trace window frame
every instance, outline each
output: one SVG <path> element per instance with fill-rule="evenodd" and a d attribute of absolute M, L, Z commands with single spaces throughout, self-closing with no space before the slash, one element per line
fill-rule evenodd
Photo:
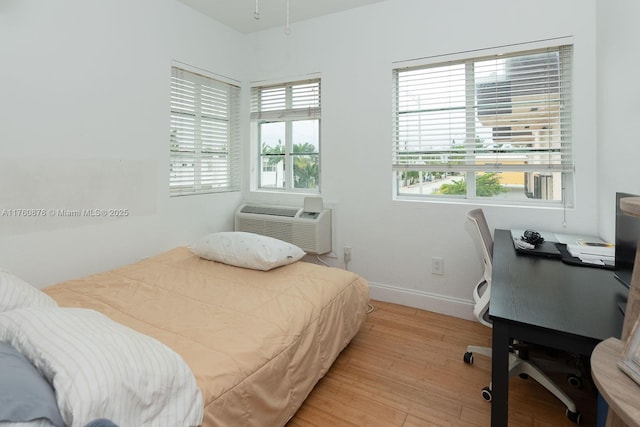
<path fill-rule="evenodd" d="M 240 86 L 236 83 L 202 70 L 193 68 L 181 63 L 172 63 L 171 68 L 170 103 L 169 172 L 169 193 L 170 197 L 240 191 L 241 170 L 240 155 Z M 183 172 L 176 171 L 178 163 L 182 163 Z"/>
<path fill-rule="evenodd" d="M 253 161 L 256 166 L 255 190 L 265 192 L 277 192 L 301 194 L 321 194 L 321 96 L 322 86 L 320 77 L 307 78 L 251 86 L 251 107 L 250 118 L 252 129 L 252 143 L 257 154 Z M 283 187 L 263 185 L 262 181 L 264 154 L 262 150 L 262 125 L 282 123 L 284 127 L 283 134 L 284 140 L 282 154 L 273 154 L 283 156 L 283 179 L 284 183 Z M 295 187 L 294 164 L 294 158 L 304 155 L 311 155 L 317 158 L 316 186 L 312 188 Z M 295 122 L 315 121 L 317 142 L 316 152 L 310 153 L 296 153 L 294 149 L 295 142 L 293 128 Z M 295 88 L 309 86 L 310 93 L 297 96 L 294 93 Z M 277 96 L 271 97 L 265 94 L 279 91 L 284 89 L 284 100 Z"/>
<path fill-rule="evenodd" d="M 574 148 L 572 115 L 573 87 L 574 82 L 573 69 L 573 42 L 570 37 L 550 40 L 447 55 L 395 63 L 392 72 L 393 93 L 392 104 L 393 135 L 392 140 L 392 163 L 393 199 L 411 201 L 462 202 L 492 204 L 521 205 L 532 205 L 550 207 L 563 207 L 572 206 L 575 192 L 575 165 L 573 155 Z M 529 164 L 512 165 L 496 162 L 477 163 L 481 150 L 477 150 L 477 127 L 479 105 L 477 101 L 475 76 L 470 72 L 469 66 L 484 61 L 501 58 L 520 57 L 542 53 L 550 51 L 559 51 L 558 81 L 562 87 L 559 95 L 560 114 L 560 147 L 561 164 L 557 165 L 540 164 L 536 166 Z M 400 99 L 399 74 L 407 71 L 435 69 L 453 65 L 461 65 L 465 67 L 464 75 L 465 85 L 465 131 L 463 149 L 456 153 L 453 145 L 441 151 L 446 155 L 456 154 L 464 160 L 456 166 L 453 161 L 435 162 L 422 165 L 401 161 L 399 154 L 409 154 L 411 150 L 401 150 Z M 487 197 L 476 195 L 476 178 L 486 172 L 499 174 L 512 172 L 531 173 L 530 178 L 541 172 L 545 174 L 554 173 L 561 178 L 559 200 L 548 200 L 531 198 L 509 199 L 498 197 Z M 467 194 L 446 195 L 442 194 L 415 194 L 401 193 L 400 175 L 403 171 L 419 173 L 418 181 L 428 180 L 430 173 L 451 172 L 461 173 Z M 470 102 L 468 93 L 474 93 Z"/>

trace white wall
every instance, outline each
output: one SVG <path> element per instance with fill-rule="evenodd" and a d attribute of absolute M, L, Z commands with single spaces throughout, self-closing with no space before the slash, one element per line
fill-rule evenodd
<path fill-rule="evenodd" d="M 559 2 L 551 0 L 531 2 L 457 0 L 445 2 L 428 2 L 421 0 L 390 0 L 369 6 L 294 24 L 289 37 L 280 28 L 248 36 L 250 81 L 273 80 L 319 72 L 322 79 L 322 196 L 337 207 L 336 248 L 340 254 L 344 243 L 353 247 L 350 268 L 371 281 L 373 297 L 469 317 L 471 289 L 481 274 L 481 259 L 464 213 L 475 206 L 462 203 L 421 203 L 392 201 L 391 154 L 392 72 L 393 62 L 572 35 L 575 47 L 574 127 L 576 146 L 576 206 L 566 212 L 566 231 L 597 232 L 596 155 L 596 110 L 595 106 L 596 64 L 595 1 L 572 0 Z M 533 208 L 487 206 L 485 212 L 492 228 L 529 228 L 563 230 L 563 210 Z M 292 198 L 252 193 L 245 187 L 248 198 L 292 204 Z M 431 275 L 431 257 L 444 257 L 444 276 Z"/>
<path fill-rule="evenodd" d="M 205 232 L 232 228 L 232 212 L 242 199 L 240 193 L 168 198 L 169 83 L 171 60 L 178 60 L 220 74 L 243 79 L 244 67 L 240 35 L 173 0 L 61 0 L 53 2 L 38 0 L 9 0 L 0 3 L 0 50 L 2 54 L 0 79 L 0 209 L 32 208 L 37 209 L 129 209 L 130 215 L 124 218 L 32 217 L 0 217 L 0 265 L 38 286 L 42 286 L 112 268 L 190 241 Z"/>
<path fill-rule="evenodd" d="M 619 191 L 640 194 L 640 169 L 637 162 L 640 157 L 640 138 L 635 130 L 640 114 L 640 83 L 637 70 L 640 66 L 640 57 L 637 42 L 640 38 L 640 28 L 637 23 L 640 13 L 640 2 L 629 0 L 597 0 L 597 26 L 598 84 L 597 88 L 598 124 L 598 173 L 603 178 L 598 180 L 599 212 L 599 225 L 602 235 L 613 242 L 615 234 L 615 192 Z"/>
<path fill-rule="evenodd" d="M 566 212 L 566 230 L 591 233 L 599 229 L 598 208 L 612 190 L 600 184 L 603 171 L 622 184 L 624 173 L 612 166 L 620 153 L 606 155 L 596 144 L 615 131 L 597 132 L 596 69 L 616 80 L 617 66 L 596 67 L 596 11 L 610 13 L 607 20 L 598 20 L 598 30 L 606 33 L 603 40 L 626 44 L 630 52 L 637 32 L 617 34 L 621 16 L 633 28 L 633 15 L 625 13 L 626 1 L 615 0 L 609 12 L 604 0 L 577 0 L 524 2 L 459 0 L 428 2 L 421 0 L 392 0 L 295 24 L 289 37 L 279 29 L 243 36 L 173 0 L 60 0 L 56 2 L 7 0 L 0 7 L 0 46 L 4 61 L 0 73 L 0 124 L 0 208 L 109 208 L 118 202 L 133 213 L 127 218 L 115 220 L 33 219 L 0 217 L 0 265 L 41 286 L 120 265 L 188 241 L 202 232 L 232 228 L 232 214 L 242 197 L 236 193 L 170 199 L 167 194 L 168 77 L 171 58 L 243 81 L 245 90 L 254 80 L 273 80 L 320 72 L 323 86 L 322 154 L 324 199 L 335 206 L 335 246 L 339 256 L 344 243 L 353 247 L 350 268 L 371 281 L 373 297 L 470 318 L 470 291 L 482 272 L 480 257 L 464 214 L 473 204 L 392 202 L 391 153 L 391 71 L 397 61 L 572 35 L 575 47 L 574 126 L 576 153 L 576 206 Z M 491 228 L 527 227 L 562 231 L 565 213 L 553 209 L 485 206 Z M 246 178 L 242 192 L 245 198 L 285 204 L 301 204 L 301 198 L 250 193 Z M 430 274 L 430 259 L 444 257 L 444 277 Z M 244 131 L 244 171 L 250 168 L 250 141 Z M 633 105 L 628 105 L 624 123 L 632 123 Z M 605 104 L 613 108 L 617 96 Z M 73 168 L 74 163 L 93 166 Z M 623 87 L 611 82 L 620 93 Z"/>

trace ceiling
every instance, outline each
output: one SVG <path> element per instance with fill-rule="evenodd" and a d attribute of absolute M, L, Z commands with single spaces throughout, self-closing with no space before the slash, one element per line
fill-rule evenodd
<path fill-rule="evenodd" d="M 254 13 L 256 9 L 256 0 L 178 0 L 183 3 L 242 33 L 249 33 L 277 27 L 284 27 L 286 23 L 286 0 L 258 0 L 259 20 L 254 19 Z M 338 12 L 379 2 L 385 0 L 290 0 L 290 24 L 300 21 L 324 15 Z"/>

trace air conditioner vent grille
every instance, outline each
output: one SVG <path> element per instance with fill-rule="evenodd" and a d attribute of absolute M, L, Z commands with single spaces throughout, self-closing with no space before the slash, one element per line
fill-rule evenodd
<path fill-rule="evenodd" d="M 331 241 L 331 210 L 325 209 L 313 216 L 305 215 L 300 208 L 242 205 L 236 210 L 235 219 L 235 230 L 254 233 L 272 237 L 297 245 L 307 253 L 320 254 L 328 253 L 332 250 Z"/>
<path fill-rule="evenodd" d="M 294 218 L 296 215 L 299 209 L 289 208 L 284 208 L 261 206 L 253 206 L 247 205 L 241 208 L 241 213 L 246 213 L 280 216 Z"/>

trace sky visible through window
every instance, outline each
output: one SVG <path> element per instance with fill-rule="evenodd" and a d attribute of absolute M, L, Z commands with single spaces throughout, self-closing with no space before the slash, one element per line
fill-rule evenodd
<path fill-rule="evenodd" d="M 313 145 L 317 151 L 318 145 L 317 138 L 319 134 L 318 130 L 313 125 L 312 121 L 296 121 L 292 127 L 292 138 L 293 144 L 299 144 L 308 143 Z M 261 127 L 261 142 L 272 148 L 278 146 L 279 143 L 284 146 L 285 142 L 285 126 L 284 122 L 274 122 L 276 123 L 264 124 Z"/>

